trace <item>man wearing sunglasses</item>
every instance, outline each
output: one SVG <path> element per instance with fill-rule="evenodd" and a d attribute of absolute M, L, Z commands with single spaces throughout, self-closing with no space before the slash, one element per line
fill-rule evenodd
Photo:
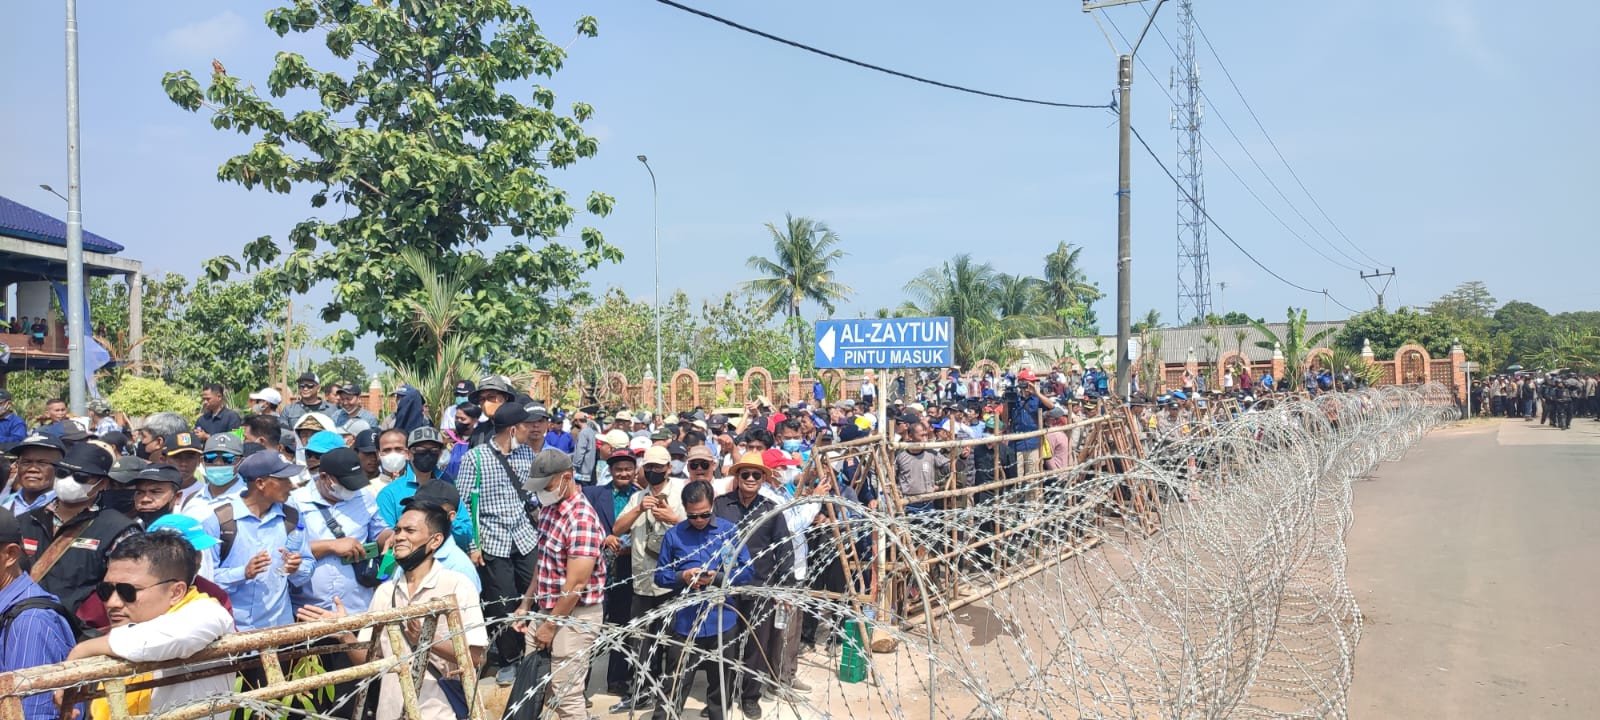
<path fill-rule="evenodd" d="M 722 641 L 733 634 L 739 619 L 733 602 L 720 594 L 718 589 L 750 583 L 754 573 L 749 550 L 740 543 L 736 526 L 714 514 L 712 488 L 708 483 L 696 482 L 685 486 L 682 496 L 686 519 L 669 530 L 662 541 L 660 559 L 653 576 L 657 585 L 674 590 L 681 589 L 687 598 L 705 598 L 699 602 L 685 603 L 673 616 L 670 628 L 673 639 L 665 643 L 665 667 L 677 670 L 669 681 L 667 696 L 673 705 L 671 717 L 681 717 L 687 695 L 697 672 L 704 669 L 707 676 L 707 716 L 712 720 L 724 720 L 730 693 L 737 692 L 731 673 L 737 666 L 736 643 Z M 652 720 L 666 720 L 669 714 L 664 704 L 656 707 Z"/>
<path fill-rule="evenodd" d="M 201 458 L 201 472 L 205 481 L 194 484 L 184 491 L 179 504 L 180 511 L 200 521 L 212 513 L 211 507 L 229 498 L 242 494 L 244 484 L 239 481 L 236 470 L 238 463 L 242 460 L 244 445 L 234 433 L 220 433 L 212 436 L 206 443 Z"/>
<path fill-rule="evenodd" d="M 300 420 L 309 413 L 318 413 L 330 418 L 327 424 L 320 428 L 325 430 L 332 429 L 331 417 L 338 409 L 322 398 L 320 382 L 314 373 L 306 372 L 296 379 L 297 400 L 282 411 L 283 421 L 289 426 L 298 430 Z"/>
<path fill-rule="evenodd" d="M 116 544 L 139 529 L 133 520 L 116 511 L 97 507 L 99 493 L 110 483 L 109 475 L 113 461 L 110 453 L 95 445 L 84 443 L 72 447 L 54 467 L 55 500 L 18 518 L 22 529 L 22 548 L 31 560 L 31 574 L 45 590 L 57 596 L 67 609 L 76 613 L 105 574 L 108 556 Z"/>
<path fill-rule="evenodd" d="M 783 585 L 792 571 L 793 552 L 788 525 L 776 502 L 762 492 L 771 480 L 771 470 L 764 464 L 760 455 L 749 454 L 733 466 L 734 483 L 733 491 L 716 497 L 712 505 L 717 517 L 734 524 L 738 537 L 746 537 L 746 548 L 753 559 L 754 571 L 751 584 L 759 586 Z M 759 718 L 762 714 L 760 702 L 764 689 L 777 687 L 776 659 L 781 658 L 783 631 L 775 626 L 775 604 L 768 599 L 747 596 L 738 599 L 742 624 L 748 631 L 742 642 L 744 670 L 740 691 L 740 708 L 747 718 Z"/>
<path fill-rule="evenodd" d="M 135 662 L 161 662 L 189 657 L 235 629 L 232 616 L 221 604 L 192 585 L 199 565 L 195 549 L 183 535 L 166 531 L 135 534 L 111 551 L 104 579 L 94 590 L 109 615 L 111 628 L 105 635 L 82 642 L 71 650 L 68 661 L 106 655 Z M 224 674 L 126 693 L 126 713 L 139 715 L 157 712 L 203 698 L 228 695 L 233 689 L 233 674 Z M 108 699 L 96 699 L 90 707 L 92 717 L 109 716 Z M 211 717 L 226 718 L 226 711 Z M 157 671 L 158 678 L 167 671 Z"/>

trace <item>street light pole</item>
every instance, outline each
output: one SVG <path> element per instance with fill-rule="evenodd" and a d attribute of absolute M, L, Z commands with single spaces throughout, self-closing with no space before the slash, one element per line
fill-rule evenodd
<path fill-rule="evenodd" d="M 87 390 L 85 353 L 83 342 L 86 328 L 82 225 L 80 176 L 78 50 L 78 33 L 76 15 L 76 0 L 66 0 L 66 38 L 68 174 L 66 229 L 67 257 L 67 326 L 70 411 L 76 416 L 86 415 L 86 398 Z"/>
<path fill-rule="evenodd" d="M 655 411 L 658 417 L 664 408 L 663 397 L 663 379 L 665 375 L 662 363 L 662 348 L 661 321 L 659 297 L 660 289 L 660 256 L 658 210 L 658 194 L 656 178 L 646 156 L 641 154 L 636 157 L 645 167 L 649 173 L 652 183 L 652 229 L 654 249 L 654 304 L 655 360 L 656 377 L 655 388 Z"/>

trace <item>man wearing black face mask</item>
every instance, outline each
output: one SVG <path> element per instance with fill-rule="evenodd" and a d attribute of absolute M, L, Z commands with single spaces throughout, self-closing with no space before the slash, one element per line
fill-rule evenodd
<path fill-rule="evenodd" d="M 453 479 L 446 477 L 442 471 L 444 446 L 444 438 L 438 430 L 429 426 L 423 426 L 411 431 L 407 438 L 406 454 L 412 471 L 410 478 L 403 478 L 387 484 L 377 495 L 378 514 L 386 524 L 393 527 L 403 512 L 404 501 L 415 495 L 420 488 L 434 482 L 453 483 Z M 471 544 L 472 536 L 471 516 L 465 505 L 461 504 L 452 525 L 452 536 L 463 549 Z"/>
<path fill-rule="evenodd" d="M 134 521 L 114 510 L 102 509 L 97 505 L 98 495 L 111 482 L 109 475 L 113 461 L 110 453 L 94 445 L 86 443 L 72 447 L 54 467 L 55 500 L 20 517 L 23 551 L 31 560 L 31 574 L 45 590 L 59 597 L 64 607 L 76 613 L 104 576 L 109 553 L 123 538 L 140 531 Z"/>

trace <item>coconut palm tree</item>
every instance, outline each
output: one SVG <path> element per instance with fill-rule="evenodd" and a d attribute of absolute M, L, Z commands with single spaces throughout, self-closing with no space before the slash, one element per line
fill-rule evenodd
<path fill-rule="evenodd" d="M 1079 262 L 1082 248 L 1061 241 L 1055 250 L 1045 256 L 1042 293 L 1050 309 L 1050 314 L 1057 316 L 1062 326 L 1062 331 L 1069 335 L 1089 334 L 1093 332 L 1097 323 L 1092 307 L 1092 303 L 1102 298 L 1103 294 L 1094 283 L 1089 282 Z"/>
<path fill-rule="evenodd" d="M 1291 390 L 1299 389 L 1307 354 L 1324 340 L 1335 332 L 1338 328 L 1328 328 L 1306 337 L 1307 310 L 1288 307 L 1287 312 L 1287 324 L 1282 338 L 1258 320 L 1251 319 L 1251 325 L 1267 339 L 1256 343 L 1258 347 L 1266 349 L 1279 349 L 1284 357 L 1284 377 L 1279 379 L 1279 386 Z"/>
<path fill-rule="evenodd" d="M 418 342 L 433 350 L 431 363 L 425 365 L 390 361 L 399 380 L 416 388 L 433 411 L 448 407 L 452 398 L 454 385 L 459 379 L 471 376 L 476 368 L 470 357 L 471 349 L 465 337 L 454 333 L 456 325 L 468 307 L 461 299 L 470 290 L 472 279 L 484 268 L 481 263 L 468 262 L 448 277 L 441 273 L 427 256 L 412 247 L 401 251 L 401 262 L 419 279 L 421 292 L 403 298 L 402 302 L 410 314 L 407 322 Z"/>
<path fill-rule="evenodd" d="M 936 267 L 927 269 L 909 282 L 904 289 L 910 297 L 898 310 L 901 316 L 947 316 L 953 318 L 954 344 L 957 363 L 966 366 L 979 359 L 987 358 L 1005 362 L 1020 354 L 1006 345 L 1006 341 L 1024 336 L 1036 317 L 1031 315 L 1005 315 L 1003 306 L 1002 277 L 990 264 L 975 262 L 969 254 L 960 254 Z M 1009 283 L 1014 289 L 1018 283 Z"/>
<path fill-rule="evenodd" d="M 764 276 L 744 283 L 745 288 L 765 298 L 760 310 L 770 315 L 782 314 L 798 328 L 802 302 L 809 301 L 817 303 L 829 314 L 834 312 L 838 303 L 848 299 L 853 290 L 835 279 L 834 265 L 847 254 L 837 247 L 840 243 L 840 237 L 823 222 L 787 214 L 783 228 L 768 222 L 766 226 L 773 244 L 773 257 L 750 256 L 746 266 Z M 797 346 L 804 344 L 798 329 L 796 335 Z"/>

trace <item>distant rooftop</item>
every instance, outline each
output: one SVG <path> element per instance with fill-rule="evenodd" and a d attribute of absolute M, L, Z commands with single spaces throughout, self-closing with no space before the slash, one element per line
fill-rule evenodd
<path fill-rule="evenodd" d="M 66 248 L 66 223 L 60 219 L 0 195 L 0 235 Z M 83 247 L 86 251 L 104 254 L 115 254 L 125 250 L 124 246 L 86 230 L 83 234 Z"/>

